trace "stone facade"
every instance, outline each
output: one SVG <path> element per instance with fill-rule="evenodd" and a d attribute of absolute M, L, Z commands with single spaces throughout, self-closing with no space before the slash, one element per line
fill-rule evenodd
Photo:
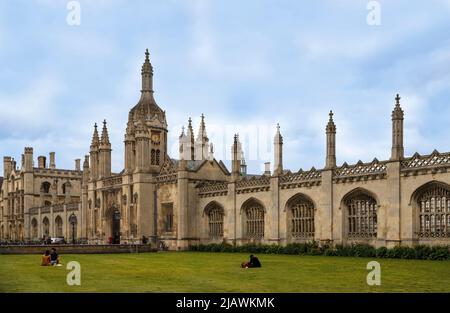
<path fill-rule="evenodd" d="M 125 151 L 124 168 L 120 173 L 111 173 L 111 146 L 105 121 L 100 135 L 95 124 L 89 155 L 85 157 L 82 171 L 60 171 L 43 168 L 33 168 L 30 164 L 30 148 L 26 148 L 24 164 L 21 171 L 17 171 L 10 158 L 5 157 L 5 175 L 2 190 L 2 238 L 35 238 L 31 220 L 37 217 L 38 225 L 37 237 L 41 236 L 44 228 L 43 219 L 48 216 L 52 224 L 59 210 L 66 226 L 70 212 L 75 212 L 77 219 L 77 238 L 90 243 L 136 243 L 145 237 L 155 244 L 162 241 L 171 249 L 184 249 L 193 244 L 227 242 L 233 244 L 256 243 L 276 243 L 281 244 L 312 241 L 335 244 L 367 243 L 377 246 L 428 244 L 450 244 L 450 153 L 433 152 L 429 155 L 404 157 L 403 130 L 404 113 L 397 95 L 392 116 L 392 144 L 391 159 L 382 161 L 375 159 L 370 163 L 336 165 L 336 128 L 331 111 L 326 131 L 326 153 L 324 168 L 293 172 L 283 168 L 283 138 L 278 125 L 274 139 L 274 167 L 261 175 L 248 175 L 238 135 L 235 135 L 231 151 L 231 172 L 223 163 L 214 158 L 212 145 L 207 136 L 204 116 L 202 116 L 198 134 L 195 139 L 191 118 L 179 138 L 179 155 L 177 159 L 169 157 L 167 150 L 167 130 L 166 113 L 155 102 L 153 88 L 153 70 L 147 50 L 142 70 L 142 87 L 140 101 L 130 110 L 124 138 Z M 56 180 L 56 175 L 62 175 L 75 186 L 73 196 L 69 201 L 58 193 L 55 199 L 41 192 L 42 176 Z M 54 199 L 51 206 L 45 206 L 47 198 Z M 23 233 L 17 232 L 17 225 L 22 225 Z M 50 226 L 53 236 L 55 226 Z"/>
<path fill-rule="evenodd" d="M 48 165 L 45 156 L 38 156 L 38 163 L 36 167 L 33 158 L 33 148 L 26 147 L 22 156 L 21 167 L 17 167 L 16 160 L 6 155 L 3 160 L 4 174 L 0 195 L 0 239 L 6 239 L 15 241 L 36 240 L 46 237 L 64 237 L 69 238 L 78 237 L 82 225 L 78 223 L 81 203 L 82 172 L 80 166 L 80 160 L 75 160 L 75 166 L 73 170 L 61 169 L 56 168 L 54 151 L 50 153 L 50 161 Z M 70 216 L 73 224 L 69 223 Z"/>

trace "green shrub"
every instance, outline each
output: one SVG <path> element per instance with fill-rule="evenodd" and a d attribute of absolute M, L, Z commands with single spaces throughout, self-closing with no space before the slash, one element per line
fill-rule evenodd
<path fill-rule="evenodd" d="M 431 252 L 428 258 L 428 259 L 433 260 L 445 260 L 450 259 L 450 255 L 449 248 L 448 246 L 436 246 L 431 248 Z"/>
<path fill-rule="evenodd" d="M 385 247 L 381 247 L 377 249 L 372 246 L 364 244 L 346 245 L 336 245 L 334 249 L 329 245 L 324 245 L 320 247 L 317 242 L 301 243 L 291 243 L 284 246 L 273 244 L 269 245 L 265 244 L 248 244 L 236 246 L 224 242 L 220 244 L 208 244 L 190 245 L 189 251 L 209 252 L 231 252 L 255 254 L 278 254 L 301 255 L 322 255 L 329 256 L 379 258 L 412 259 L 450 260 L 450 253 L 449 246 L 437 246 L 431 247 L 423 245 L 416 246 L 412 248 L 399 246 L 389 249 Z"/>
<path fill-rule="evenodd" d="M 423 245 L 419 245 L 414 247 L 415 252 L 417 260 L 418 259 L 424 259 L 422 260 L 428 259 L 431 253 L 431 248 L 428 246 Z"/>
<path fill-rule="evenodd" d="M 388 253 L 388 249 L 385 247 L 381 247 L 377 249 L 376 250 L 376 257 L 379 258 L 386 258 Z"/>

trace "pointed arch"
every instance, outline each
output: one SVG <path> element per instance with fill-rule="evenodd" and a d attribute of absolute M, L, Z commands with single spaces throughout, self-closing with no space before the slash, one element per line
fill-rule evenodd
<path fill-rule="evenodd" d="M 243 233 L 246 239 L 264 239 L 265 230 L 265 215 L 266 211 L 265 207 L 261 201 L 253 197 L 251 197 L 242 204 L 241 210 L 242 218 Z"/>
<path fill-rule="evenodd" d="M 38 237 L 38 223 L 36 218 L 33 218 L 31 222 L 31 236 L 33 239 L 37 239 Z"/>
<path fill-rule="evenodd" d="M 43 231 L 43 235 L 46 237 L 50 236 L 50 223 L 48 218 L 46 217 L 44 217 L 42 223 Z"/>
<path fill-rule="evenodd" d="M 287 228 L 289 236 L 294 239 L 313 239 L 315 232 L 315 215 L 316 207 L 312 199 L 308 196 L 302 193 L 298 193 L 293 196 L 286 202 L 286 206 Z"/>
<path fill-rule="evenodd" d="M 209 236 L 210 239 L 214 239 L 223 238 L 224 234 L 224 220 L 225 212 L 224 208 L 221 204 L 214 200 L 206 205 L 203 211 L 203 215 L 207 217 L 208 222 Z"/>
<path fill-rule="evenodd" d="M 450 187 L 448 184 L 438 181 L 431 181 L 416 189 L 411 196 L 411 203 L 413 207 L 416 233 L 419 238 L 450 238 Z"/>
<path fill-rule="evenodd" d="M 252 203 L 256 203 L 260 205 L 263 209 L 265 214 L 266 212 L 266 208 L 263 202 L 257 198 L 252 196 L 251 197 L 244 201 L 241 206 L 240 212 L 242 213 L 245 207 Z"/>
<path fill-rule="evenodd" d="M 378 197 L 372 192 L 364 188 L 359 187 L 352 190 L 343 197 L 341 203 L 341 208 L 343 208 L 343 214 L 346 233 L 347 238 L 354 239 L 364 239 L 366 240 L 376 238 L 378 230 L 378 216 L 377 218 L 379 203 Z"/>
<path fill-rule="evenodd" d="M 62 218 L 58 215 L 55 219 L 55 237 L 63 237 L 63 222 Z"/>

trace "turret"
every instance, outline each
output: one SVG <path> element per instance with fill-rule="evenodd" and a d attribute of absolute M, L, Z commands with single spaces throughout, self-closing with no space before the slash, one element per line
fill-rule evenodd
<path fill-rule="evenodd" d="M 404 133 L 403 129 L 404 117 L 404 113 L 400 105 L 400 97 L 398 93 L 396 97 L 396 104 L 394 109 L 392 113 L 392 145 L 391 160 L 396 161 L 403 159 L 404 157 L 403 135 Z"/>
<path fill-rule="evenodd" d="M 239 141 L 239 135 L 235 133 L 234 140 L 232 147 L 232 176 L 235 178 L 239 176 L 240 175 L 240 171 L 241 161 L 240 159 L 241 155 L 241 145 Z"/>
<path fill-rule="evenodd" d="M 277 129 L 276 133 L 274 137 L 274 174 L 281 174 L 283 171 L 283 155 L 282 151 L 283 145 L 283 137 L 281 136 L 279 123 L 278 125 L 277 123 Z"/>
<path fill-rule="evenodd" d="M 12 166 L 12 158 L 9 156 L 4 156 L 3 161 L 3 165 L 4 173 L 3 175 L 5 179 L 8 179 L 10 175 L 12 172 L 13 167 Z"/>
<path fill-rule="evenodd" d="M 135 140 L 134 131 L 135 133 L 134 125 L 131 114 L 129 114 L 129 119 L 127 125 L 125 137 L 124 141 L 125 147 L 125 152 L 124 150 L 125 158 L 125 172 L 127 173 L 131 173 L 134 171 L 135 165 Z"/>
<path fill-rule="evenodd" d="M 204 115 L 202 113 L 201 118 L 201 120 L 198 135 L 195 144 L 195 160 L 203 160 L 208 158 L 209 148 L 209 139 L 207 136 L 206 132 L 206 128 L 204 119 Z"/>
<path fill-rule="evenodd" d="M 99 147 L 99 175 L 102 179 L 102 177 L 107 177 L 111 176 L 111 144 L 109 140 L 109 137 L 107 128 L 107 124 L 106 120 L 104 120 L 103 125 L 100 144 Z"/>
<path fill-rule="evenodd" d="M 91 144 L 90 149 L 90 161 L 91 169 L 90 174 L 91 180 L 96 180 L 98 179 L 99 169 L 99 149 L 100 141 L 97 128 L 97 124 L 95 122 L 94 126 L 94 130 Z"/>
<path fill-rule="evenodd" d="M 189 116 L 188 122 L 186 146 L 187 151 L 189 151 L 188 159 L 186 160 L 194 160 L 195 158 L 194 136 L 194 134 L 192 126 L 192 120 Z"/>
<path fill-rule="evenodd" d="M 24 159 L 23 168 L 24 172 L 31 172 L 33 169 L 33 148 L 29 147 L 25 147 L 24 152 Z"/>
<path fill-rule="evenodd" d="M 329 121 L 326 128 L 327 145 L 326 148 L 326 169 L 332 169 L 336 167 L 336 126 L 333 120 L 333 113 L 334 112 L 330 111 L 329 116 Z"/>

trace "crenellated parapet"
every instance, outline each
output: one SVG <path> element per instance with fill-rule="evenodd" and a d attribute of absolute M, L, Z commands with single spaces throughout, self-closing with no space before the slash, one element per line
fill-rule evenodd
<path fill-rule="evenodd" d="M 431 173 L 446 172 L 450 167 L 450 153 L 441 153 L 436 150 L 434 150 L 431 154 L 423 156 L 416 152 L 412 157 L 404 159 L 401 163 L 401 171 L 403 176 L 418 175 L 422 175 Z"/>
<path fill-rule="evenodd" d="M 345 163 L 334 171 L 334 182 L 339 183 L 358 181 L 365 180 L 371 180 L 382 179 L 386 177 L 387 173 L 386 161 L 379 162 L 376 158 L 370 163 L 364 163 L 361 161 L 354 165 L 349 165 Z"/>
<path fill-rule="evenodd" d="M 262 192 L 269 191 L 270 189 L 270 176 L 264 175 L 260 176 L 258 176 L 244 177 L 236 182 L 236 191 L 238 194 L 256 192 Z"/>
<path fill-rule="evenodd" d="M 284 175 L 280 176 L 280 185 L 281 189 L 287 189 L 303 187 L 319 186 L 321 183 L 322 175 L 322 171 L 317 170 L 313 167 L 308 171 L 304 171 L 301 169 L 295 173 L 288 172 Z"/>
<path fill-rule="evenodd" d="M 228 195 L 228 182 L 205 182 L 198 186 L 198 194 L 200 198 L 215 197 L 220 196 L 224 196 Z"/>

